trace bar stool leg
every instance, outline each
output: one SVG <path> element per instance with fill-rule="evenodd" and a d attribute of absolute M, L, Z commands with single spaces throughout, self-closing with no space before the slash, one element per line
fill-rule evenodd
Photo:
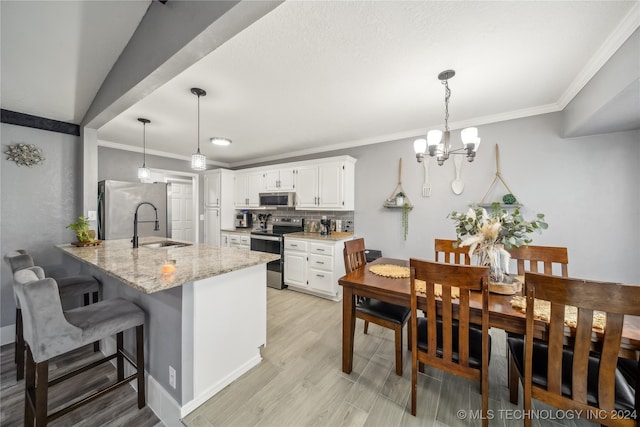
<path fill-rule="evenodd" d="M 15 350 L 16 374 L 17 381 L 23 380 L 24 376 L 25 366 L 24 362 L 25 352 L 25 343 L 23 333 L 23 324 L 21 312 L 21 309 L 16 309 L 16 339 Z"/>
<path fill-rule="evenodd" d="M 138 408 L 141 409 L 146 405 L 145 391 L 144 348 L 144 340 L 143 325 L 136 326 L 136 356 L 137 376 L 138 398 Z"/>
<path fill-rule="evenodd" d="M 117 380 L 121 382 L 124 378 L 124 367 L 123 346 L 123 332 L 118 332 L 116 342 L 117 340 L 117 348 L 116 352 L 117 360 Z"/>
<path fill-rule="evenodd" d="M 35 364 L 36 377 L 35 396 L 35 411 L 36 427 L 47 426 L 48 394 L 48 361 L 45 361 Z"/>
<path fill-rule="evenodd" d="M 84 301 L 84 306 L 86 306 L 90 304 L 91 303 L 90 298 L 90 293 L 86 293 L 83 295 Z M 96 304 L 99 300 L 99 296 L 98 292 L 93 292 L 92 295 L 92 302 Z M 97 341 L 93 343 L 94 352 L 99 352 L 100 350 L 100 345 L 99 341 Z"/>
<path fill-rule="evenodd" d="M 24 414 L 24 427 L 33 427 L 35 414 L 33 405 L 36 403 L 31 400 L 30 394 L 35 390 L 35 364 L 29 347 L 26 348 L 27 358 L 26 368 L 25 389 Z"/>

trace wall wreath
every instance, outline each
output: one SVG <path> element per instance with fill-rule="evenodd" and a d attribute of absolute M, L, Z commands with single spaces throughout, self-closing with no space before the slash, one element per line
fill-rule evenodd
<path fill-rule="evenodd" d="M 42 155 L 42 150 L 34 145 L 30 144 L 19 143 L 14 145 L 9 145 L 8 150 L 4 153 L 8 155 L 7 160 L 15 161 L 18 166 L 26 166 L 31 167 L 43 163 L 45 159 Z"/>

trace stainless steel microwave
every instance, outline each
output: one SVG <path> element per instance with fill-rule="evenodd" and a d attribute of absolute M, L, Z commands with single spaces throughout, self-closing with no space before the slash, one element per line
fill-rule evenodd
<path fill-rule="evenodd" d="M 286 192 L 282 193 L 259 193 L 259 206 L 270 207 L 280 206 L 285 207 L 295 207 L 295 192 Z"/>

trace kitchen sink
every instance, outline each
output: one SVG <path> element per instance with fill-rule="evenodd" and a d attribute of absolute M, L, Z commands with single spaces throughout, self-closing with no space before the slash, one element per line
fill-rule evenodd
<path fill-rule="evenodd" d="M 171 248 L 175 248 L 191 246 L 191 244 L 187 243 L 178 242 L 172 241 L 162 241 L 160 242 L 154 242 L 143 244 L 140 245 L 140 246 L 153 249 Z"/>

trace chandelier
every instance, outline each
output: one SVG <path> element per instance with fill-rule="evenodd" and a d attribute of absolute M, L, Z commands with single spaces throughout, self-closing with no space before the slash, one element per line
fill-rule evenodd
<path fill-rule="evenodd" d="M 451 149 L 450 136 L 450 132 L 448 124 L 449 114 L 449 101 L 451 93 L 448 84 L 448 80 L 456 75 L 454 70 L 445 70 L 438 75 L 438 79 L 441 81 L 445 88 L 445 128 L 444 132 L 440 130 L 430 130 L 427 134 L 426 139 L 421 138 L 414 141 L 414 149 L 417 161 L 421 163 L 424 159 L 424 154 L 428 153 L 432 157 L 436 157 L 438 165 L 442 165 L 448 159 L 451 154 L 465 154 L 469 162 L 473 162 L 481 140 L 478 136 L 478 130 L 474 127 L 466 128 L 461 131 L 461 139 L 464 147 L 455 149 Z"/>

